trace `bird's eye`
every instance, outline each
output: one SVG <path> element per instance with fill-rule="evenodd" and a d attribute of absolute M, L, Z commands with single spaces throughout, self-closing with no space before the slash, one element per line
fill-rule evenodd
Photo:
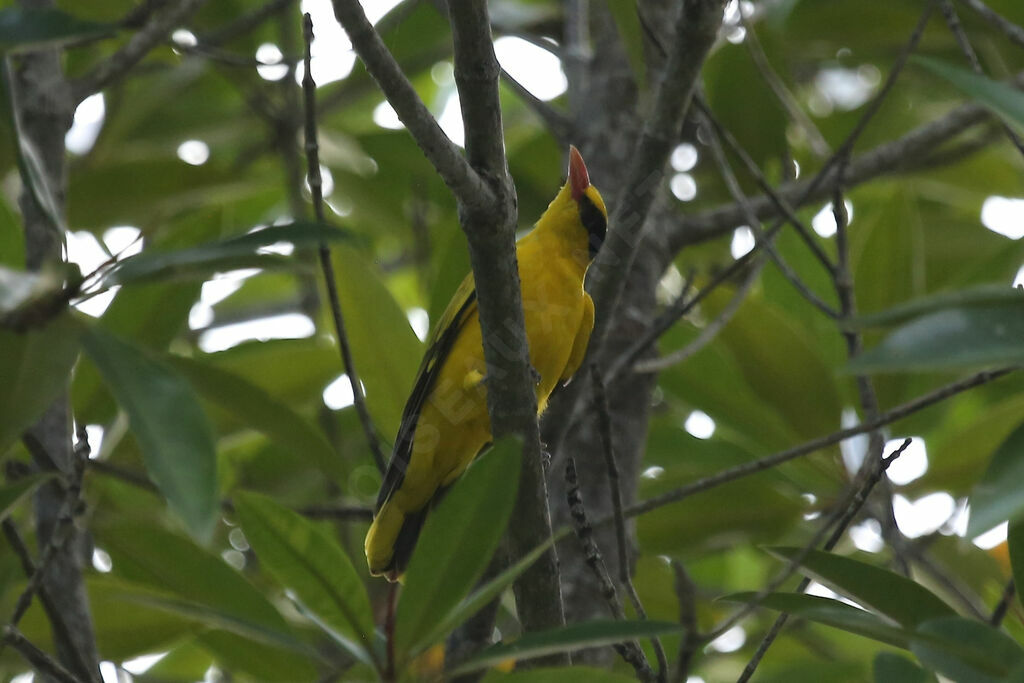
<path fill-rule="evenodd" d="M 591 260 L 595 257 L 605 238 L 607 227 L 607 220 L 605 215 L 593 202 L 587 195 L 583 195 L 578 202 L 581 221 L 589 236 L 588 243 Z"/>

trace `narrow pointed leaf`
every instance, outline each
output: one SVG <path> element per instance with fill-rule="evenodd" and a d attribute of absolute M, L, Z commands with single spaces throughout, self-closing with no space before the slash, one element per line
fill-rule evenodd
<path fill-rule="evenodd" d="M 59 393 L 69 385 L 71 371 L 79 352 L 82 327 L 66 313 L 56 318 L 40 329 L 30 329 L 22 333 L 0 328 L 0 424 L 0 454 L 20 436 L 49 405 Z"/>
<path fill-rule="evenodd" d="M 272 226 L 232 238 L 174 251 L 146 250 L 118 262 L 104 277 L 103 286 L 108 287 L 120 284 L 172 279 L 204 279 L 215 273 L 244 268 L 297 268 L 301 265 L 296 259 L 260 250 L 283 241 L 297 248 L 308 248 L 318 245 L 320 241 L 333 242 L 353 239 L 351 233 L 341 229 L 317 223 L 298 222 L 286 225 Z"/>
<path fill-rule="evenodd" d="M 445 637 L 458 626 L 475 614 L 491 601 L 499 596 L 503 590 L 509 586 L 545 552 L 554 544 L 571 533 L 569 527 L 565 527 L 558 532 L 553 533 L 549 539 L 536 547 L 493 579 L 477 589 L 448 613 L 432 630 L 412 647 L 409 654 L 413 656 L 425 650 Z"/>
<path fill-rule="evenodd" d="M 967 536 L 972 538 L 1007 520 L 1018 520 L 1024 517 L 1024 488 L 1020 484 L 1024 479 L 1024 421 L 1000 446 L 993 455 L 987 470 L 975 488 L 970 498 L 970 515 L 967 532 Z"/>
<path fill-rule="evenodd" d="M 635 683 L 637 677 L 585 666 L 537 668 L 524 671 L 515 671 L 507 674 L 492 669 L 483 679 L 483 683 Z"/>
<path fill-rule="evenodd" d="M 924 621 L 939 617 L 955 615 L 954 610 L 934 594 L 916 582 L 894 573 L 860 561 L 827 552 L 811 550 L 800 564 L 802 572 L 854 601 L 891 619 L 906 628 L 911 628 Z M 805 551 L 800 547 L 773 547 L 766 550 L 782 560 L 790 560 Z"/>
<path fill-rule="evenodd" d="M 1020 132 L 1024 133 L 1024 93 L 1005 83 L 993 80 L 964 68 L 953 66 L 937 59 L 915 56 L 915 61 L 948 81 L 960 90 L 991 110 Z"/>
<path fill-rule="evenodd" d="M 882 342 L 851 361 L 846 368 L 851 372 L 976 369 L 1024 363 L 1024 296 L 1017 296 L 1001 302 L 976 303 L 937 310 L 915 317 L 894 329 Z"/>
<path fill-rule="evenodd" d="M 912 300 L 882 311 L 859 316 L 851 322 L 856 328 L 888 326 L 903 323 L 926 314 L 947 309 L 970 306 L 993 304 L 997 305 L 1021 301 L 1024 297 L 1020 291 L 1005 285 L 984 285 L 960 290 L 954 290 Z"/>
<path fill-rule="evenodd" d="M 199 620 L 208 625 L 229 629 L 250 638 L 296 648 L 296 638 L 285 620 L 271 602 L 242 575 L 219 557 L 185 537 L 172 533 L 152 524 L 145 525 L 126 522 L 98 523 L 95 528 L 97 544 L 109 553 L 119 575 L 127 581 L 122 588 L 132 601 L 151 605 L 167 611 Z"/>
<path fill-rule="evenodd" d="M 341 459 L 318 429 L 284 402 L 276 399 L 270 393 L 240 376 L 207 363 L 186 357 L 174 356 L 170 360 L 171 364 L 189 380 L 194 388 L 205 398 L 214 403 L 247 426 L 264 434 L 284 448 L 316 465 L 325 474 L 338 482 L 344 474 Z"/>
<path fill-rule="evenodd" d="M 480 669 L 508 659 L 520 661 L 583 648 L 600 647 L 631 640 L 649 638 L 666 634 L 684 632 L 684 627 L 677 623 L 653 621 L 592 621 L 541 632 L 530 633 L 511 643 L 494 646 L 467 661 L 449 673 L 453 676 Z"/>
<path fill-rule="evenodd" d="M 374 627 L 373 618 L 367 593 L 350 559 L 337 543 L 312 522 L 266 497 L 251 493 L 238 493 L 234 497 L 238 517 L 248 540 L 265 567 L 289 592 L 309 615 L 361 661 L 372 661 L 371 655 Z"/>
<path fill-rule="evenodd" d="M 139 443 L 148 473 L 170 505 L 186 524 L 193 535 L 202 542 L 208 540 L 216 522 L 218 509 L 217 466 L 213 434 L 195 393 L 186 380 L 169 366 L 151 357 L 143 350 L 94 326 L 84 337 L 83 346 L 129 419 L 131 429 Z"/>
<path fill-rule="evenodd" d="M 929 683 L 935 680 L 933 676 L 916 664 L 905 657 L 889 652 L 882 652 L 876 656 L 873 665 L 873 683 Z"/>
<path fill-rule="evenodd" d="M 928 668 L 954 681 L 970 681 L 974 683 L 992 683 L 1005 680 L 1014 669 L 1024 664 L 1024 649 L 1006 634 L 985 623 L 954 616 L 932 620 L 923 623 L 917 628 L 918 637 L 911 644 L 912 651 Z"/>
<path fill-rule="evenodd" d="M 507 438 L 498 442 L 490 451 L 476 460 L 428 517 L 407 570 L 405 587 L 397 608 L 395 642 L 397 652 L 401 655 L 408 654 L 412 646 L 422 640 L 466 595 L 479 579 L 490 560 L 504 532 L 516 498 L 521 458 L 521 445 L 517 439 Z"/>
<path fill-rule="evenodd" d="M 760 605 L 875 640 L 890 645 L 906 649 L 909 645 L 910 633 L 894 623 L 875 614 L 833 599 L 799 593 L 773 593 L 764 597 Z M 743 592 L 724 596 L 719 600 L 746 603 L 752 601 L 758 594 L 754 592 Z"/>

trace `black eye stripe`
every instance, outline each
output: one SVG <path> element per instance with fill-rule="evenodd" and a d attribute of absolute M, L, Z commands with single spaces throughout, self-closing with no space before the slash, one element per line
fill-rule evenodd
<path fill-rule="evenodd" d="M 595 257 L 605 238 L 607 227 L 607 219 L 603 213 L 587 195 L 583 195 L 578 202 L 581 221 L 589 236 L 588 244 L 590 257 Z"/>

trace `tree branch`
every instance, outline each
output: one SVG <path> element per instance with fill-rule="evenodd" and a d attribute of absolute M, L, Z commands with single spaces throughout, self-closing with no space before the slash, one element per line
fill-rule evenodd
<path fill-rule="evenodd" d="M 659 85 L 653 108 L 637 141 L 623 188 L 616 201 L 605 243 L 593 265 L 590 289 L 597 308 L 588 357 L 593 358 L 600 347 L 621 293 L 625 277 L 633 263 L 646 218 L 664 175 L 664 167 L 670 155 L 694 91 L 701 68 L 721 26 L 725 2 L 721 0 L 683 0 L 676 21 L 675 47 L 670 54 Z"/>
<path fill-rule="evenodd" d="M 992 25 L 1004 33 L 1006 37 L 1019 46 L 1024 47 L 1024 28 L 1010 21 L 990 8 L 980 0 L 959 0 Z"/>
<path fill-rule="evenodd" d="M 72 95 L 75 102 L 80 102 L 89 96 L 102 90 L 124 75 L 141 60 L 157 45 L 166 39 L 168 33 L 177 27 L 191 14 L 202 6 L 207 0 L 182 0 L 174 3 L 167 3 L 170 7 L 161 12 L 157 12 L 148 23 L 133 35 L 126 44 L 113 55 L 96 66 L 91 71 L 71 83 Z"/>
<path fill-rule="evenodd" d="M 367 18 L 358 0 L 334 0 L 333 4 L 336 17 L 346 31 L 358 56 L 420 148 L 459 202 L 471 206 L 486 206 L 494 200 L 491 190 L 466 160 L 458 147 L 443 132 Z"/>
<path fill-rule="evenodd" d="M 541 456 L 534 374 L 530 364 L 515 248 L 515 231 L 517 223 L 516 195 L 505 157 L 498 83 L 500 69 L 494 51 L 486 1 L 470 2 L 448 3 L 454 46 L 454 69 L 466 135 L 466 154 L 473 169 L 490 189 L 486 204 L 475 196 L 468 201 L 459 196 L 459 219 L 469 244 L 470 260 L 474 274 L 487 371 L 487 405 L 494 437 L 517 433 L 524 439 L 523 456 L 517 501 L 508 530 L 513 561 L 531 551 L 538 539 L 552 535 L 546 480 Z M 518 615 L 526 631 L 556 627 L 565 624 L 556 552 L 553 546 L 514 584 Z M 568 663 L 567 654 L 545 658 L 547 663 Z"/>

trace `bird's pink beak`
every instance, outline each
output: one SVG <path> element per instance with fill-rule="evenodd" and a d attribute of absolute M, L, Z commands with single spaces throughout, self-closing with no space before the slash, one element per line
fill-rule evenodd
<path fill-rule="evenodd" d="M 569 158 L 569 183 L 573 199 L 579 201 L 583 196 L 586 189 L 590 184 L 588 171 L 580 153 L 575 146 L 570 145 Z"/>

